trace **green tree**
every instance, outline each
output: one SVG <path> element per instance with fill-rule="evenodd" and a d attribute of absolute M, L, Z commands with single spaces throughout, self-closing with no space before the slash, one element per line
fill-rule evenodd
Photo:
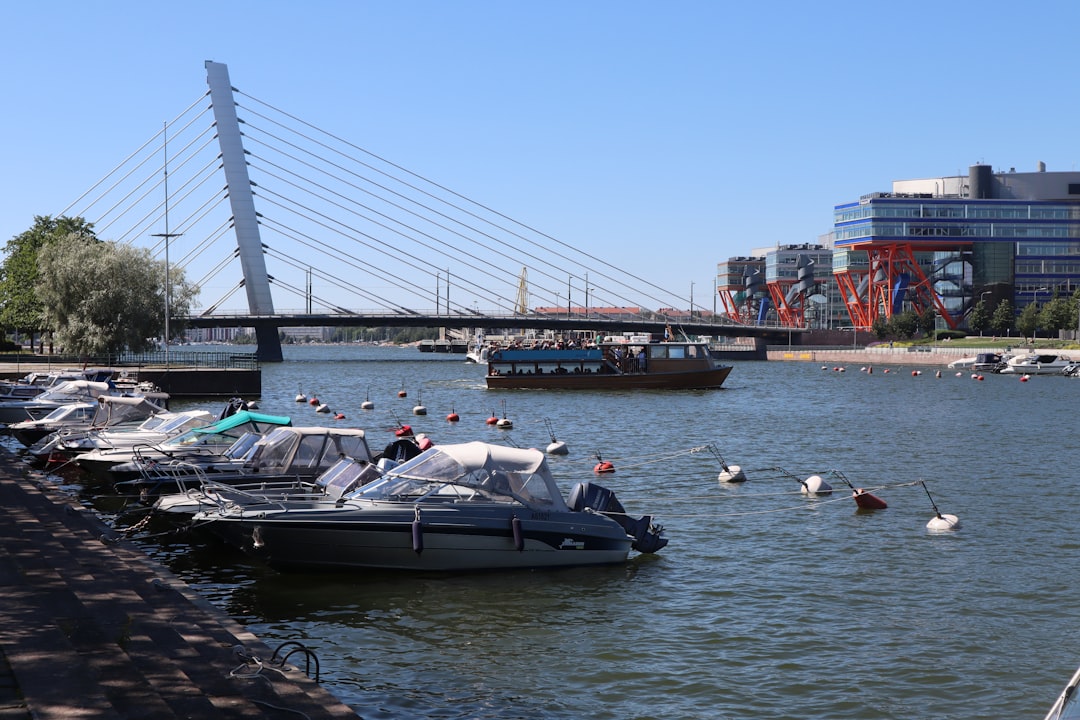
<path fill-rule="evenodd" d="M 937 313 L 935 308 L 929 307 L 917 315 L 916 322 L 917 328 L 927 336 L 931 336 L 935 329 Z"/>
<path fill-rule="evenodd" d="M 985 330 L 991 326 L 991 318 L 985 303 L 981 298 L 973 308 L 968 319 L 968 326 L 973 332 L 977 332 L 981 336 Z"/>
<path fill-rule="evenodd" d="M 1003 300 L 998 304 L 993 313 L 990 324 L 991 328 L 999 335 L 1007 335 L 1011 329 L 1015 327 L 1016 317 L 1010 300 Z"/>
<path fill-rule="evenodd" d="M 42 304 L 46 325 L 53 329 L 56 342 L 68 352 L 82 356 L 118 353 L 126 349 L 137 352 L 151 349 L 163 334 L 165 305 L 164 262 L 154 260 L 149 250 L 116 243 L 92 241 L 76 233 L 54 240 L 48 244 L 49 252 L 39 254 L 39 273 L 36 288 Z M 182 271 L 171 269 L 170 315 L 183 317 L 190 314 L 190 307 L 197 290 L 185 282 Z M 170 334 L 182 331 L 181 323 L 170 322 Z"/>
<path fill-rule="evenodd" d="M 1069 298 L 1056 297 L 1043 305 L 1038 314 L 1038 326 L 1044 330 L 1056 334 L 1058 330 L 1074 329 L 1076 325 L 1075 303 Z"/>
<path fill-rule="evenodd" d="M 1016 321 L 1016 326 L 1019 332 L 1025 337 L 1034 337 L 1038 324 L 1039 309 L 1035 303 L 1029 303 L 1021 312 L 1019 317 Z"/>
<path fill-rule="evenodd" d="M 918 316 L 913 310 L 907 310 L 894 315 L 889 322 L 889 326 L 892 332 L 896 337 L 906 339 L 911 338 L 915 333 L 918 326 Z"/>
<path fill-rule="evenodd" d="M 82 218 L 35 216 L 33 227 L 9 239 L 4 249 L 5 258 L 0 267 L 0 325 L 6 328 L 32 333 L 48 330 L 43 303 L 36 293 L 39 270 L 38 262 L 40 251 L 51 243 L 71 235 L 91 241 L 96 237 L 92 225 Z"/>

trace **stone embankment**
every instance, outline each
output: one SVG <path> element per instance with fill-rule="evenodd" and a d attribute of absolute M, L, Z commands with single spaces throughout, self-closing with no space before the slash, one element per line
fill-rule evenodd
<path fill-rule="evenodd" d="M 1001 352 L 1000 348 L 905 347 L 899 348 L 891 348 L 887 346 L 855 347 L 796 346 L 769 346 L 767 350 L 767 359 L 771 361 L 793 361 L 816 362 L 831 364 L 865 364 L 939 366 L 944 367 L 956 360 L 986 352 Z M 1060 354 L 1080 359 L 1080 351 L 1066 352 Z M 1015 347 L 1014 352 L 1021 349 Z"/>

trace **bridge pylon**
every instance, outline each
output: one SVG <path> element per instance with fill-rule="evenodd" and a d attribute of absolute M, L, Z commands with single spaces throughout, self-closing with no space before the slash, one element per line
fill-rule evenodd
<path fill-rule="evenodd" d="M 274 315 L 274 310 L 253 196 L 231 83 L 226 65 L 206 60 L 207 79 L 231 208 L 250 313 L 255 316 Z M 263 323 L 255 326 L 258 360 L 266 362 L 281 362 L 283 358 L 277 326 Z"/>

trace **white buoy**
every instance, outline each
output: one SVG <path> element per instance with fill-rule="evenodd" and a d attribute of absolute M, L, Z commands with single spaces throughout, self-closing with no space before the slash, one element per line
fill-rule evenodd
<path fill-rule="evenodd" d="M 320 403 L 320 404 L 316 406 L 316 412 L 321 413 L 329 413 L 330 409 L 328 405 L 324 403 Z"/>
<path fill-rule="evenodd" d="M 547 454 L 554 455 L 568 455 L 569 452 L 566 443 L 562 441 L 555 440 L 549 444 L 546 449 Z"/>
<path fill-rule="evenodd" d="M 307 402 L 307 398 L 302 391 L 302 387 L 298 389 L 298 393 L 295 398 L 295 402 L 302 403 Z"/>
<path fill-rule="evenodd" d="M 503 429 L 509 429 L 513 427 L 512 421 L 505 417 L 503 417 L 496 422 L 496 427 Z"/>
<path fill-rule="evenodd" d="M 366 394 L 365 401 L 361 402 L 360 408 L 365 410 L 369 410 L 374 408 L 374 403 L 370 399 L 370 393 L 369 390 Z"/>
<path fill-rule="evenodd" d="M 931 531 L 938 532 L 945 532 L 954 530 L 960 528 L 960 521 L 956 515 L 948 514 L 939 514 L 933 518 L 927 523 L 926 528 Z"/>
<path fill-rule="evenodd" d="M 936 515 L 927 523 L 926 528 L 933 532 L 945 532 L 954 530 L 960 527 L 959 518 L 955 515 L 941 513 L 924 482 L 920 482 L 930 501 Z"/>
<path fill-rule="evenodd" d="M 725 465 L 720 473 L 717 480 L 721 483 L 746 482 L 747 478 L 742 468 L 738 465 Z"/>
<path fill-rule="evenodd" d="M 809 496 L 814 496 L 822 494 L 831 494 L 833 490 L 831 486 L 819 475 L 812 475 L 802 482 L 802 493 Z"/>
<path fill-rule="evenodd" d="M 422 405 L 415 405 L 412 411 L 414 415 L 422 416 L 427 414 L 427 410 L 426 406 Z"/>

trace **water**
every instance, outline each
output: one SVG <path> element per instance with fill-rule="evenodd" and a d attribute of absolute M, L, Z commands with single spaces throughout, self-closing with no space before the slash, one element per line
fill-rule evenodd
<path fill-rule="evenodd" d="M 572 454 L 549 459 L 565 490 L 591 475 L 597 452 L 617 470 L 604 478 L 630 512 L 655 513 L 672 541 L 662 552 L 610 568 L 466 575 L 280 574 L 219 545 L 167 537 L 142 541 L 151 553 L 272 646 L 298 638 L 317 652 L 325 685 L 365 718 L 860 718 L 1042 718 L 1080 660 L 1080 604 L 1075 601 L 1077 495 L 1072 474 L 1080 464 L 1075 415 L 1080 384 L 1068 378 L 989 376 L 982 382 L 931 369 L 914 378 L 910 368 L 836 371 L 808 363 L 738 363 L 723 390 L 674 392 L 486 391 L 481 369 L 456 356 L 434 356 L 407 349 L 334 346 L 285 348 L 286 362 L 264 367 L 262 412 L 291 414 L 295 424 L 352 424 L 367 429 L 373 450 L 382 448 L 400 421 L 442 443 L 481 439 L 543 448 L 551 441 L 547 423 Z M 885 511 L 858 514 L 843 484 L 831 499 L 807 500 L 774 466 L 805 476 L 835 468 L 890 503 Z M 960 516 L 961 530 L 933 535 L 924 526 L 935 513 L 918 479 L 924 479 L 941 511 Z M 750 474 L 746 484 L 720 486 L 718 458 L 701 448 L 710 444 Z M 293 400 L 300 389 L 347 416 L 340 421 Z M 483 422 L 493 414 L 513 420 L 514 430 L 499 430 Z M 428 408 L 427 416 L 412 415 L 418 401 Z M 376 403 L 373 411 L 358 409 L 365 397 Z M 444 420 L 452 410 L 462 418 L 456 425 Z"/>

